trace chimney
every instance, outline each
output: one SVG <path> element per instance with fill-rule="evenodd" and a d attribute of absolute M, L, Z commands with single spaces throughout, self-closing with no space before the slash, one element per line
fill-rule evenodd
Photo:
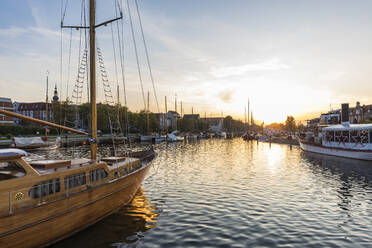
<path fill-rule="evenodd" d="M 341 124 L 344 126 L 348 126 L 350 125 L 349 118 L 349 105 L 348 103 L 344 103 L 342 104 L 341 105 Z"/>

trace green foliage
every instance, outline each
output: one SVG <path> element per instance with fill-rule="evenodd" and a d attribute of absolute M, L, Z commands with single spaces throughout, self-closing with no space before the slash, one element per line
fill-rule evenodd
<path fill-rule="evenodd" d="M 286 130 L 290 132 L 294 132 L 296 129 L 296 125 L 295 118 L 292 116 L 287 116 L 286 123 L 285 121 L 285 126 Z"/>
<path fill-rule="evenodd" d="M 302 123 L 299 123 L 297 126 L 297 131 L 303 132 L 303 130 L 304 132 L 306 127 L 302 124 Z"/>
<path fill-rule="evenodd" d="M 267 128 L 274 129 L 272 130 L 284 131 L 285 129 L 285 125 L 281 123 L 271 123 L 271 124 L 264 126 Z"/>
<path fill-rule="evenodd" d="M 26 126 L 16 125 L 0 125 L 0 135 L 3 136 L 9 137 L 10 136 L 29 135 L 33 135 L 37 134 L 38 131 L 40 135 L 43 135 L 45 132 L 45 128 L 44 128 L 40 126 L 30 125 Z M 50 134 L 57 134 L 57 130 L 55 129 L 50 129 Z"/>
<path fill-rule="evenodd" d="M 203 132 L 208 130 L 209 128 L 209 126 L 207 122 L 202 119 L 201 119 L 182 118 L 178 121 L 178 129 L 183 132 Z"/>
<path fill-rule="evenodd" d="M 230 116 L 226 116 L 223 121 L 223 125 L 224 129 L 228 132 L 242 131 L 246 129 L 246 125 L 241 121 L 239 120 L 235 120 Z M 257 126 L 258 128 L 260 127 L 258 126 Z M 256 127 L 255 125 L 254 127 Z"/>

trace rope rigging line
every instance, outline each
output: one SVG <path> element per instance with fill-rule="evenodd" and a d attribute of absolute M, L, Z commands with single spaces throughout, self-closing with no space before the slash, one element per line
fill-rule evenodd
<path fill-rule="evenodd" d="M 68 66 L 67 80 L 66 85 L 66 101 L 70 100 L 68 98 L 69 92 L 68 94 L 69 90 L 69 85 L 70 73 L 71 61 L 72 45 L 72 29 L 70 29 L 70 34 L 69 49 Z"/>
<path fill-rule="evenodd" d="M 143 87 L 143 83 L 142 79 L 140 66 L 138 54 L 136 42 L 134 31 L 133 24 L 132 20 L 130 7 L 129 0 L 127 0 L 127 5 L 129 18 L 130 22 L 132 37 L 134 45 L 135 54 L 136 58 L 137 66 L 139 77 L 141 88 L 144 105 L 144 109 L 146 109 L 146 103 L 144 91 Z"/>
<path fill-rule="evenodd" d="M 138 1 L 136 0 L 134 0 L 135 2 L 137 13 L 139 21 L 142 38 L 145 50 L 146 57 L 149 70 L 150 77 L 152 84 L 157 107 L 158 112 L 160 113 L 160 110 L 157 95 L 156 91 L 155 86 L 151 65 L 149 57 L 148 50 L 144 34 L 142 22 L 140 12 L 139 13 Z"/>
<path fill-rule="evenodd" d="M 84 17 L 83 21 L 84 26 L 87 26 L 87 12 L 86 8 L 88 8 L 88 6 L 85 2 L 85 0 L 81 0 L 83 1 L 83 17 Z M 88 102 L 90 100 L 89 96 L 90 92 L 89 81 L 89 70 L 86 70 L 86 76 L 87 94 L 87 98 Z M 88 50 L 88 33 L 87 29 L 84 29 L 85 48 L 85 50 Z"/>
<path fill-rule="evenodd" d="M 125 79 L 125 75 L 124 56 L 124 44 L 123 25 L 123 19 L 121 19 L 122 25 L 122 29 L 120 33 L 119 27 L 119 23 L 118 21 L 116 22 L 118 37 L 118 42 L 120 59 L 121 67 L 122 81 L 124 94 L 124 98 L 125 108 L 127 105 L 126 88 Z M 115 12 L 116 16 L 118 15 L 117 11 L 119 8 L 120 16 L 122 16 L 122 11 L 121 6 L 120 6 L 118 1 L 115 1 L 117 8 L 115 8 Z M 119 36 L 121 35 L 122 37 Z"/>
<path fill-rule="evenodd" d="M 120 123 L 119 116 L 119 108 L 115 108 L 115 103 L 111 88 L 110 80 L 109 80 L 108 76 L 104 63 L 102 52 L 98 45 L 98 41 L 97 43 L 97 55 L 100 73 L 101 79 L 102 81 L 105 98 L 106 109 L 108 116 L 110 132 L 111 132 L 112 143 L 115 155 L 116 155 L 116 148 L 115 144 L 116 142 L 115 138 L 120 137 L 124 137 Z"/>
<path fill-rule="evenodd" d="M 110 26 L 112 37 L 112 44 L 113 48 L 114 62 L 115 69 L 116 83 L 117 88 L 118 86 L 118 73 L 117 66 L 116 55 L 115 42 L 113 30 L 112 26 L 112 22 L 110 25 Z M 120 102 L 117 103 L 120 104 Z"/>
<path fill-rule="evenodd" d="M 123 89 L 124 95 L 124 99 L 125 107 L 127 107 L 127 98 L 126 91 L 125 68 L 125 55 L 124 50 L 125 52 L 124 45 L 124 20 L 123 18 L 119 21 L 121 21 L 121 33 L 119 30 L 119 24 L 117 21 L 117 26 L 118 34 L 121 34 L 121 41 L 123 42 L 120 42 L 120 35 L 118 36 L 118 40 L 120 48 L 121 67 L 122 71 Z M 120 11 L 120 15 L 123 16 L 122 8 L 121 6 L 123 6 L 123 2 L 120 6 L 118 1 L 117 0 L 117 5 Z M 117 16 L 117 11 L 116 14 Z"/>
<path fill-rule="evenodd" d="M 66 12 L 67 8 L 68 1 L 66 0 L 66 3 L 64 7 L 64 1 L 62 0 L 61 3 L 61 18 L 60 37 L 60 69 L 59 67 L 60 73 L 60 88 L 59 86 L 60 92 L 60 98 L 63 99 L 62 96 L 62 86 L 63 74 L 62 76 L 63 70 L 63 30 L 62 26 Z M 59 105 L 59 123 L 62 123 L 62 112 L 61 105 Z"/>
<path fill-rule="evenodd" d="M 66 0 L 66 3 L 64 8 L 63 9 L 63 4 L 64 0 L 62 0 L 61 3 L 61 27 L 62 25 L 63 24 L 66 12 L 68 3 L 68 0 Z"/>
<path fill-rule="evenodd" d="M 119 27 L 119 22 L 116 23 L 118 36 L 118 42 L 120 59 L 121 69 L 124 98 L 124 108 L 125 106 L 124 119 L 125 133 L 129 134 L 129 124 L 128 113 L 127 102 L 126 87 L 125 72 L 125 68 L 124 37 L 124 21 L 122 8 L 123 4 L 123 1 L 121 5 L 120 4 L 118 0 L 116 2 L 117 8 L 115 8 L 115 12 L 116 16 L 118 15 L 117 10 L 119 10 L 121 18 L 121 31 Z"/>

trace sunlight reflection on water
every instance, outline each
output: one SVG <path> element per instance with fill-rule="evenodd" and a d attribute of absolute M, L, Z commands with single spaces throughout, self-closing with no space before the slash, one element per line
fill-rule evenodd
<path fill-rule="evenodd" d="M 206 247 L 279 247 L 368 247 L 372 242 L 370 234 L 372 230 L 372 163 L 304 153 L 297 147 L 289 148 L 289 146 L 254 142 L 246 142 L 239 139 L 231 140 L 206 140 L 188 143 L 156 145 L 156 149 L 159 155 L 142 188 L 131 204 L 93 226 L 55 245 L 55 247 Z M 68 151 L 62 150 L 58 156 L 64 156 Z M 81 148 L 81 154 L 87 153 L 86 148 Z"/>

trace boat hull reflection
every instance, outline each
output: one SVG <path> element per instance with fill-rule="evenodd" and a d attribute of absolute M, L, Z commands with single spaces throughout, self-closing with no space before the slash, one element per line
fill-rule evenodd
<path fill-rule="evenodd" d="M 53 248 L 66 247 L 97 247 L 106 246 L 109 244 L 116 244 L 118 247 L 121 244 L 128 244 L 137 242 L 142 236 L 141 234 L 155 227 L 156 227 L 156 220 L 159 214 L 154 205 L 150 204 L 142 187 L 139 188 L 135 196 L 131 202 L 121 208 L 116 212 L 94 225 L 81 232 L 77 235 L 73 236 L 54 245 Z"/>

